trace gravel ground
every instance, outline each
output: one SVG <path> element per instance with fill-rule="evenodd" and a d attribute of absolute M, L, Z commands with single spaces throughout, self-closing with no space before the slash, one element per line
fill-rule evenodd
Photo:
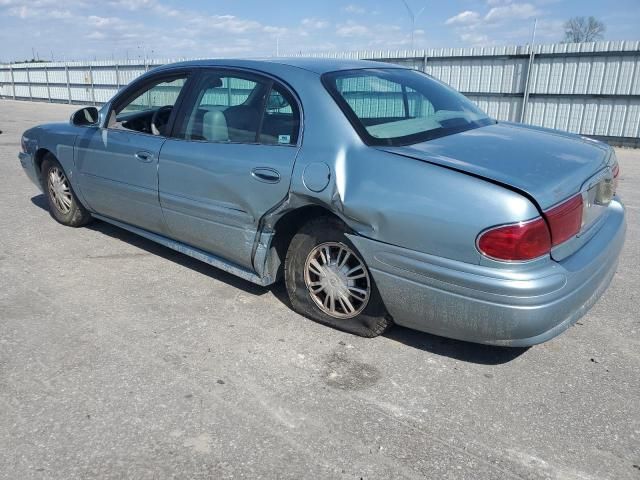
<path fill-rule="evenodd" d="M 621 192 L 628 206 L 628 237 L 617 275 L 607 293 L 577 325 L 551 342 L 529 349 L 502 349 L 479 346 L 396 328 L 387 335 L 370 341 L 335 331 L 302 318 L 288 308 L 283 287 L 260 288 L 102 222 L 80 229 L 65 228 L 49 218 L 43 197 L 24 175 L 17 159 L 21 132 L 33 124 L 67 119 L 74 106 L 0 100 L 0 161 L 2 183 L 0 200 L 0 479 L 52 478 L 415 478 L 640 479 L 640 246 L 640 151 L 620 150 Z"/>

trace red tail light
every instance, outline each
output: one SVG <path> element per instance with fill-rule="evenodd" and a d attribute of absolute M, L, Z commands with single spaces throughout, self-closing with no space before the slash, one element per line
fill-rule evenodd
<path fill-rule="evenodd" d="M 484 232 L 479 236 L 477 244 L 480 252 L 489 257 L 497 260 L 516 261 L 521 261 L 534 259 L 546 254 L 551 250 L 551 237 L 546 223 L 543 218 L 539 217 L 533 220 L 516 224 L 496 227 Z"/>
<path fill-rule="evenodd" d="M 559 245 L 579 233 L 582 226 L 583 210 L 583 202 L 582 195 L 578 194 L 559 205 L 547 210 L 544 214 L 550 229 L 552 242 L 552 246 Z"/>
<path fill-rule="evenodd" d="M 519 261 L 535 259 L 550 252 L 551 248 L 564 242 L 579 233 L 582 227 L 583 215 L 583 201 L 582 194 L 578 194 L 564 202 L 544 212 L 544 218 L 540 217 L 527 222 L 496 227 L 482 233 L 479 237 L 477 242 L 478 248 L 482 254 L 496 260 Z"/>

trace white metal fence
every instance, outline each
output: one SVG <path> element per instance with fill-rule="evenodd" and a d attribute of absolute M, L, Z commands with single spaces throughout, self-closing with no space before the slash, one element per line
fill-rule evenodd
<path fill-rule="evenodd" d="M 491 116 L 500 120 L 516 121 L 598 137 L 614 143 L 640 146 L 640 41 L 620 41 L 577 44 L 562 44 L 473 48 L 388 51 L 337 52 L 306 55 L 318 57 L 370 59 L 409 66 L 424 71 L 449 84 L 469 97 Z M 149 69 L 169 62 L 169 60 L 153 60 L 142 62 L 133 60 L 0 65 L 0 97 L 17 99 L 86 104 L 100 104 L 106 102 L 118 89 Z"/>

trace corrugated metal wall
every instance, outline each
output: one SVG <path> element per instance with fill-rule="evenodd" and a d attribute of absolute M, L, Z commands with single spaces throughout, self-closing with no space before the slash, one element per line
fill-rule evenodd
<path fill-rule="evenodd" d="M 307 55 L 317 57 L 370 59 L 408 66 L 424 71 L 449 84 L 469 97 L 491 116 L 500 120 L 517 121 L 599 137 L 612 142 L 640 146 L 640 41 L 635 41 L 575 44 L 561 44 L 526 46 L 388 51 L 337 52 Z M 0 97 L 59 102 L 98 104 L 104 103 L 122 86 L 154 66 L 171 62 L 155 60 L 142 64 L 138 61 L 113 61 L 0 65 Z"/>

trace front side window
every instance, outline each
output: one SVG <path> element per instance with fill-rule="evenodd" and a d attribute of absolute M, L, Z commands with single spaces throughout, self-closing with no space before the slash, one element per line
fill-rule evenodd
<path fill-rule="evenodd" d="M 463 95 L 422 73 L 413 70 L 384 69 L 367 69 L 335 72 L 323 75 L 323 83 L 363 138 L 366 143 L 376 145 L 404 145 L 416 143 L 493 123 L 490 118 Z"/>
<path fill-rule="evenodd" d="M 123 129 L 158 135 L 166 135 L 165 129 L 174 106 L 186 82 L 187 74 L 164 79 L 153 83 L 120 104 L 116 106 L 110 117 L 109 128 Z"/>
<path fill-rule="evenodd" d="M 246 78 L 239 76 L 209 72 L 202 77 L 195 93 L 185 110 L 186 114 L 176 132 L 176 137 L 191 140 L 215 142 L 244 143 L 281 144 L 296 144 L 299 126 L 299 112 L 289 93 L 277 86 L 270 79 Z"/>

